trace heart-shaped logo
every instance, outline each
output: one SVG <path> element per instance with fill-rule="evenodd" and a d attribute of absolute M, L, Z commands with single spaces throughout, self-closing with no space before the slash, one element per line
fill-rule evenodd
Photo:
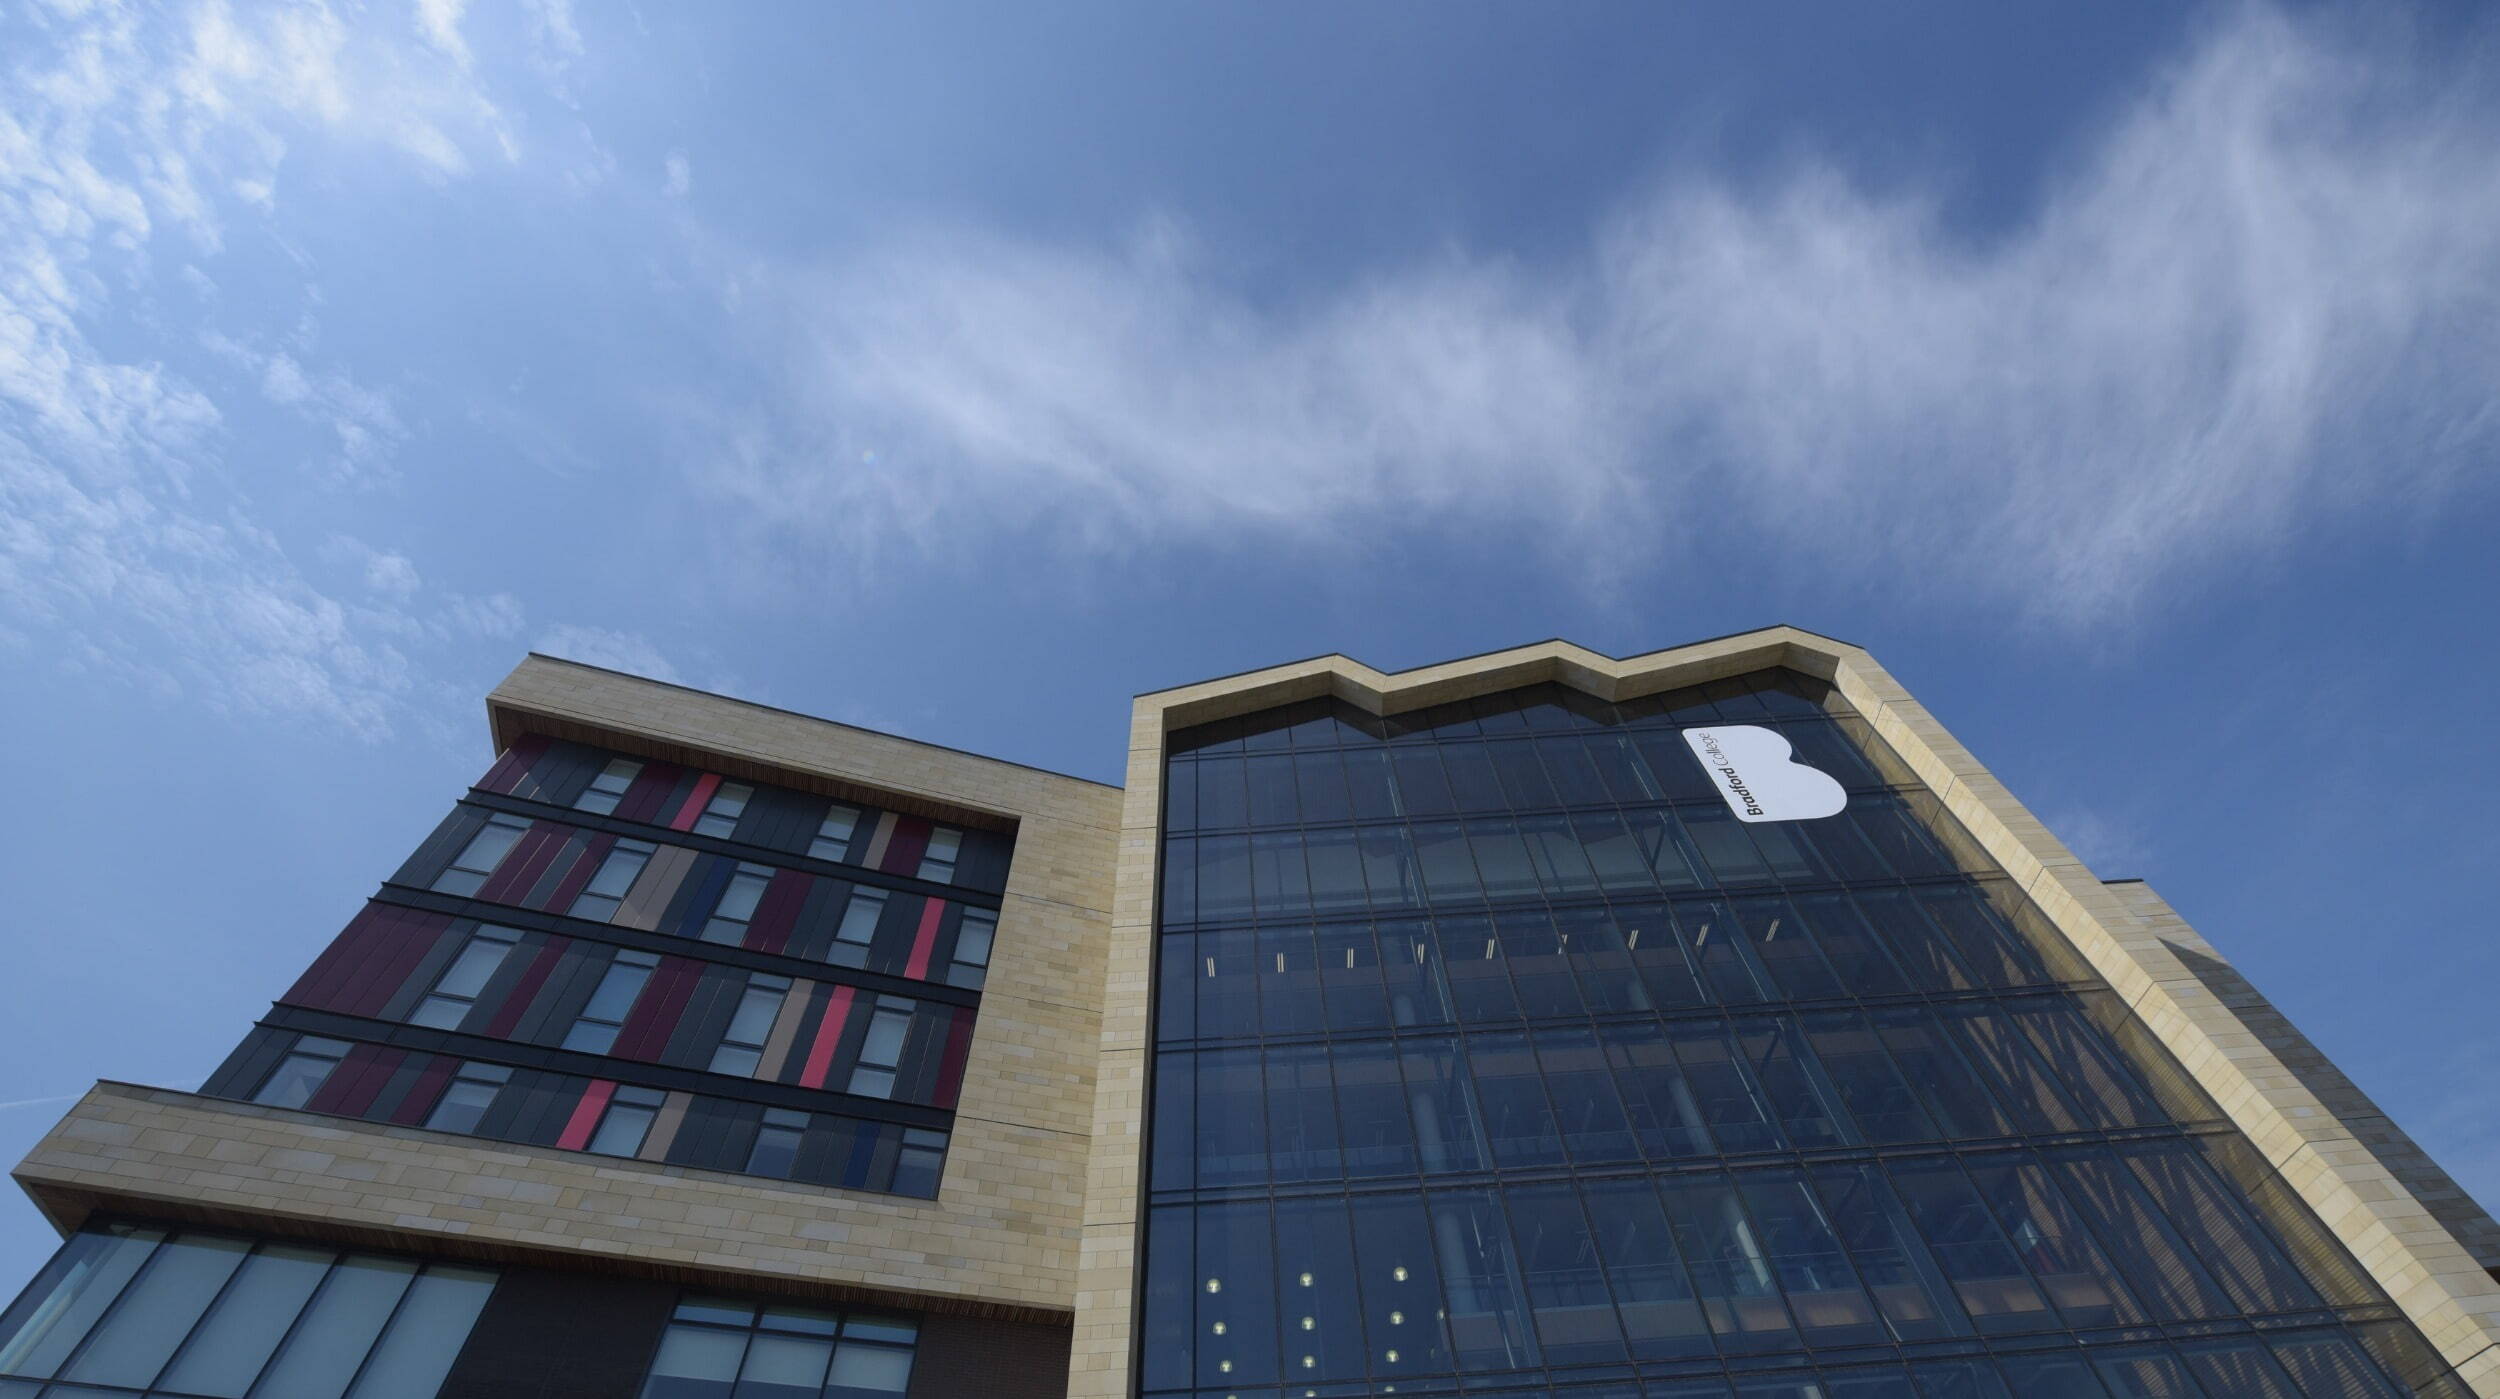
<path fill-rule="evenodd" d="M 1840 782 L 1819 769 L 1794 761 L 1792 743 L 1773 729 L 1748 725 L 1685 729 L 1682 735 L 1695 756 L 1710 773 L 1721 795 L 1740 822 L 1755 823 L 1817 819 L 1831 816 L 1843 810 L 1847 796 Z"/>

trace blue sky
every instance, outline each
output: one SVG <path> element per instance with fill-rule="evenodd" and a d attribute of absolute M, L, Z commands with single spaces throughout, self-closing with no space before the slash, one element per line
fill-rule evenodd
<path fill-rule="evenodd" d="M 2500 565 L 2500 28 L 2473 9 L 1919 3 L 1872 6 L 908 6 L 226 5 L 16 6 L 0 18 L 0 725 L 6 737 L 0 1152 L 12 1161 L 92 1078 L 195 1084 L 488 761 L 481 694 L 531 647 L 1099 778 L 1117 779 L 1128 694 L 1332 649 L 1393 669 L 1559 634 L 1618 655 L 1783 620 L 1867 645 L 2104 876 L 2147 876 L 2487 1202 L 2500 1204 L 2500 1031 L 2491 1012 Z M 0 1205 L 0 1288 L 50 1247 L 31 1206 Z"/>

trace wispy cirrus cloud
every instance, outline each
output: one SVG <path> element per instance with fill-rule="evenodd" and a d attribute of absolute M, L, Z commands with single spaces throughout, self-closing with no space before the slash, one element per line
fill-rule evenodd
<path fill-rule="evenodd" d="M 313 345 L 308 306 L 223 303 L 213 270 L 237 234 L 275 240 L 295 152 L 315 142 L 392 162 L 421 187 L 519 157 L 513 126 L 475 78 L 456 3 L 422 6 L 415 34 L 356 9 L 318 3 L 245 10 L 209 0 L 177 8 L 109 4 L 28 8 L 12 19 L 0 76 L 0 641 L 71 671 L 103 674 L 219 709 L 320 721 L 371 738 L 391 733 L 411 705 L 445 697 L 420 658 L 468 640 L 509 641 L 525 624 L 518 600 L 431 589 L 405 555 L 333 533 L 293 543 L 271 528 L 254 498 L 299 489 L 306 477 L 388 488 L 409 433 L 392 394 L 371 388 Z M 235 454 L 234 421 L 245 409 L 287 413 L 320 431 L 331 446 L 295 466 Z M 561 48 L 578 54 L 580 39 L 559 8 Z"/>
<path fill-rule="evenodd" d="M 1252 529 L 1287 539 L 1400 528 L 1446 516 L 1523 522 L 1568 558 L 1673 555 L 1704 530 L 1742 529 L 1840 576 L 1977 588 L 2003 608 L 2074 630 L 2113 624 L 2214 568 L 2279 558 L 2309 530 L 2381 526 L 2487 482 L 2500 378 L 2500 100 L 2490 67 L 2439 61 L 2392 38 L 2251 6 L 2232 11 L 2095 135 L 2016 228 L 1980 237 L 1956 229 L 1937 189 L 1877 193 L 1812 160 L 1754 184 L 1679 173 L 1595 231 L 1578 259 L 1546 267 L 1447 251 L 1279 309 L 1242 292 L 1173 225 L 1106 248 L 929 228 L 857 257 L 738 274 L 741 304 L 788 307 L 763 337 L 785 369 L 785 402 L 722 433 L 705 482 L 803 541 L 921 537 L 1037 513 L 1096 545 Z"/>

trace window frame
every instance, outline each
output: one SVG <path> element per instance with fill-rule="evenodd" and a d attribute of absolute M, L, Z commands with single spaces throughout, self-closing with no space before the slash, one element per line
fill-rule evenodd
<path fill-rule="evenodd" d="M 720 839 L 731 839 L 747 808 L 754 798 L 756 788 L 754 784 L 728 781 L 724 780 L 715 788 L 691 827 L 692 833 Z"/>
<path fill-rule="evenodd" d="M 425 993 L 412 1005 L 404 1018 L 406 1023 L 455 1032 L 475 1007 L 476 1002 L 500 971 L 508 965 L 523 935 L 522 930 L 498 924 L 480 923 L 474 928 Z M 466 994 L 443 989 L 468 961 L 471 953 L 490 946 L 501 946 L 493 961 L 476 980 L 476 989 Z M 438 1003 L 458 1008 L 448 1021 L 430 1020 L 423 1017 Z"/>
<path fill-rule="evenodd" d="M 633 949 L 619 949 L 557 1045 L 567 1051 L 606 1056 L 612 1051 L 614 1042 L 656 973 L 660 959 L 657 954 Z M 612 989 L 630 981 L 633 988 L 611 1019 L 592 1013 Z M 606 1034 L 595 1049 L 574 1042 L 577 1036 L 583 1035 L 588 1026 L 594 1039 L 601 1030 Z"/>
<path fill-rule="evenodd" d="M 611 757 L 599 773 L 594 775 L 572 804 L 573 809 L 596 815 L 613 815 L 645 766 L 642 760 L 621 756 Z M 615 778 L 613 786 L 605 785 Z"/>
<path fill-rule="evenodd" d="M 460 897 L 474 897 L 536 823 L 508 813 L 492 812 L 427 886 L 430 890 Z M 495 851 L 492 860 L 482 865 L 468 864 L 497 832 L 509 832 L 508 836 Z"/>

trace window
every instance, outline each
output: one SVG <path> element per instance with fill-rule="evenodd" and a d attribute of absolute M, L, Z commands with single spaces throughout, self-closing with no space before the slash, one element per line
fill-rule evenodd
<path fill-rule="evenodd" d="M 890 1097 L 912 1017 L 912 1001 L 880 997 L 872 1017 L 848 1089 L 851 1093 L 881 1098 Z"/>
<path fill-rule="evenodd" d="M 810 1122 L 809 1114 L 785 1109 L 765 1109 L 761 1126 L 745 1167 L 746 1173 L 781 1179 L 789 1179 L 795 1166 L 804 1133 Z"/>
<path fill-rule="evenodd" d="M 862 888 L 855 890 L 835 934 L 835 943 L 829 951 L 827 959 L 841 966 L 858 967 L 864 966 L 888 897 L 884 890 Z"/>
<path fill-rule="evenodd" d="M 656 845 L 634 840 L 619 840 L 612 848 L 593 877 L 576 898 L 568 911 L 571 916 L 602 922 L 611 920 L 656 849 Z"/>
<path fill-rule="evenodd" d="M 867 1399 L 904 1392 L 910 1379 L 917 1323 L 906 1317 L 756 1305 L 718 1298 L 692 1298 L 678 1305 L 639 1399 L 728 1399 L 732 1395 L 777 1399 Z"/>
<path fill-rule="evenodd" d="M 430 991 L 408 1017 L 411 1023 L 442 1029 L 457 1029 L 468 1014 L 478 996 L 515 946 L 519 935 L 518 930 L 491 924 L 478 926 Z"/>
<path fill-rule="evenodd" d="M 723 782 L 716 790 L 693 827 L 696 834 L 725 838 L 732 836 L 748 802 L 753 794 L 753 788 L 745 784 Z"/>
<path fill-rule="evenodd" d="M 1138 1311 L 1140 1393 L 1278 1399 L 1387 1392 L 1632 1393 L 1634 1364 L 1653 1399 L 1980 1399 L 2394 1396 L 2377 1374 L 2290 1371 L 2287 1333 L 2359 1357 L 2342 1255 L 2298 1244 L 2323 1229 L 2239 1137 L 2205 1130 L 2214 1109 L 2142 1088 L 2174 1071 L 2018 890 L 1924 792 L 1862 723 L 1824 718 L 1807 683 L 1769 676 L 1614 705 L 1521 693 L 1399 715 L 1367 731 L 1270 712 L 1168 737 L 1153 986 L 1154 1049 Z M 1858 789 L 1840 816 L 1792 823 L 1739 823 L 1678 729 L 1719 723 L 1776 725 L 1798 756 Z M 873 1042 L 860 1054 L 852 1092 L 910 1097 L 944 1024 L 912 1029 L 913 1084 Z M 962 933 L 937 952 L 951 984 L 995 931 L 952 909 Z M 926 1170 L 898 1160 L 897 1192 L 934 1191 Z"/>
<path fill-rule="evenodd" d="M 305 1036 L 300 1038 L 264 1081 L 251 1100 L 261 1104 L 291 1108 L 302 1108 L 321 1088 L 351 1046 L 346 1041 Z"/>
<path fill-rule="evenodd" d="M 475 894 L 530 827 L 529 822 L 507 815 L 498 814 L 492 816 L 432 884 L 434 890 L 463 896 Z"/>
<path fill-rule="evenodd" d="M 32 1394 L 46 1378 L 114 1386 L 110 1393 L 239 1396 L 248 1392 L 302 1399 L 405 1399 L 436 1394 L 496 1281 L 493 1271 L 215 1233 L 114 1223 L 84 1228 L 67 1240 L 50 1265 L 0 1323 L 0 1377 L 0 1394 Z M 73 1383 L 53 1392 L 108 1393 Z"/>
<path fill-rule="evenodd" d="M 919 878 L 939 882 L 952 882 L 961 849 L 962 832 L 953 828 L 936 827 L 932 832 L 917 873 Z"/>
<path fill-rule="evenodd" d="M 700 940 L 734 947 L 743 943 L 759 902 L 776 871 L 764 866 L 740 863 L 736 868 L 714 912 L 700 931 Z"/>
<path fill-rule="evenodd" d="M 810 857 L 832 861 L 845 860 L 861 814 L 858 809 L 836 803 L 824 818 L 807 851 Z"/>
<path fill-rule="evenodd" d="M 506 1066 L 472 1062 L 462 1066 L 428 1115 L 424 1125 L 430 1129 L 463 1133 L 472 1132 L 513 1072 Z"/>
<path fill-rule="evenodd" d="M 565 1049 L 603 1055 L 611 1049 L 625 1019 L 657 965 L 658 957 L 649 953 L 623 949 L 617 955 L 561 1044 Z"/>
<path fill-rule="evenodd" d="M 615 1156 L 631 1156 L 640 1150 L 666 1096 L 659 1090 L 619 1085 L 614 1091 L 585 1150 L 591 1153 Z"/>
<path fill-rule="evenodd" d="M 946 1132 L 908 1128 L 904 1130 L 891 1188 L 893 1193 L 924 1198 L 935 1198 L 944 1154 L 948 1139 Z"/>
<path fill-rule="evenodd" d="M 641 771 L 642 765 L 638 760 L 620 757 L 611 759 L 574 803 L 575 809 L 602 815 L 615 812 L 622 798 Z"/>
<path fill-rule="evenodd" d="M 759 1067 L 765 1043 L 781 1010 L 791 983 L 787 978 L 758 974 L 752 975 L 709 1066 L 712 1072 L 752 1078 Z"/>
<path fill-rule="evenodd" d="M 945 978 L 949 984 L 975 989 L 983 986 L 995 936 L 997 914 L 976 909 L 966 911 L 963 917 L 951 963 Z"/>

